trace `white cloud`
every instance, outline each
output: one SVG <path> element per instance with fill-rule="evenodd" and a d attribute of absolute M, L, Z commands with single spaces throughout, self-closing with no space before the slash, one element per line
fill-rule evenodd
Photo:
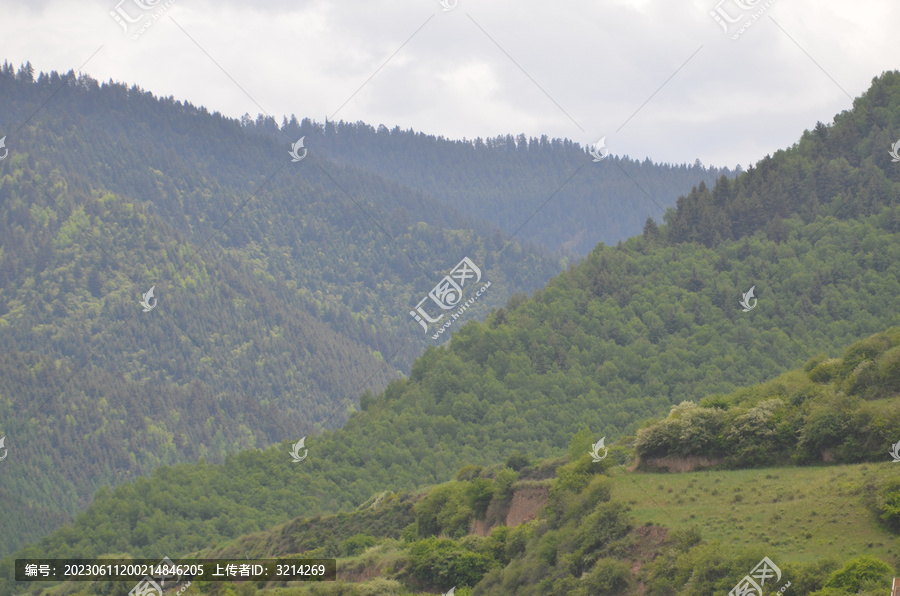
<path fill-rule="evenodd" d="M 707 0 L 679 3 L 663 0 L 570 1 L 500 0 L 490 3 L 462 0 L 454 10 L 442 13 L 438 0 L 345 0 L 341 2 L 281 0 L 255 4 L 226 0 L 178 0 L 136 41 L 128 39 L 109 14 L 120 0 L 48 0 L 4 6 L 3 57 L 18 64 L 29 59 L 38 71 L 75 69 L 102 44 L 103 48 L 83 69 L 99 80 L 113 78 L 234 116 L 261 112 L 253 100 L 279 121 L 285 113 L 322 120 L 339 110 L 337 118 L 420 130 L 432 134 L 470 138 L 508 133 L 570 138 L 587 145 L 605 134 L 611 152 L 660 161 L 691 162 L 698 157 L 707 164 L 744 166 L 794 142 L 803 130 L 851 106 L 841 87 L 854 97 L 865 90 L 873 77 L 892 67 L 891 23 L 897 23 L 900 10 L 888 0 L 872 0 L 864 5 L 832 0 L 778 0 L 737 40 L 728 39 L 709 14 L 718 2 Z M 699 47 L 703 47 L 667 84 L 663 84 Z"/>

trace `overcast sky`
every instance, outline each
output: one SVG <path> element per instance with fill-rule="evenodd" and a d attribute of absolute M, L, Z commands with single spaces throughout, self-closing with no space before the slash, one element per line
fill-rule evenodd
<path fill-rule="evenodd" d="M 562 0 L 443 0 L 454 8 L 443 11 L 440 0 L 243 0 L 0 0 L 0 57 L 17 65 L 29 59 L 37 70 L 80 70 L 100 80 L 118 80 L 230 115 L 267 113 L 280 122 L 285 113 L 323 121 L 325 117 L 407 128 L 454 138 L 516 134 L 570 138 L 586 146 L 604 136 L 610 153 L 663 162 L 692 162 L 698 157 L 705 165 L 745 166 L 796 141 L 802 131 L 843 111 L 882 71 L 898 67 L 896 25 L 900 23 L 900 4 L 895 0 Z M 125 30 L 111 13 L 137 21 Z M 710 14 L 715 11 L 727 30 Z"/>

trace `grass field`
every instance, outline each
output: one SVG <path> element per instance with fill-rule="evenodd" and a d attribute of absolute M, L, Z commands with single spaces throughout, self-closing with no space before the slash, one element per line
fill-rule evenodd
<path fill-rule="evenodd" d="M 896 567 L 900 564 L 900 540 L 881 527 L 871 508 L 867 506 L 866 483 L 900 473 L 900 467 L 889 460 L 885 463 L 798 468 L 779 468 L 732 471 L 701 471 L 685 473 L 618 473 L 614 475 L 613 497 L 630 503 L 638 526 L 650 522 L 673 529 L 697 526 L 707 541 L 717 540 L 727 550 L 738 551 L 747 546 L 765 545 L 769 557 L 775 562 L 807 562 L 828 557 L 840 560 L 869 553 Z"/>

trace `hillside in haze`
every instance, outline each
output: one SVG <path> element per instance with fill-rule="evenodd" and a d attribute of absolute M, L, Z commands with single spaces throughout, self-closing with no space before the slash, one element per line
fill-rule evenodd
<path fill-rule="evenodd" d="M 28 64 L 16 71 L 7 62 L 0 70 L 0 125 L 9 154 L 0 164 L 0 427 L 16 456 L 5 463 L 10 477 L 0 488 L 7 505 L 0 514 L 0 555 L 46 533 L 81 510 L 98 487 L 127 481 L 163 465 L 205 458 L 214 463 L 235 450 L 263 447 L 338 426 L 357 408 L 364 390 L 380 391 L 390 379 L 407 372 L 422 348 L 447 341 L 431 324 L 426 333 L 409 312 L 464 258 L 470 258 L 490 287 L 454 325 L 483 316 L 513 295 L 538 288 L 569 262 L 554 239 L 551 252 L 506 225 L 548 230 L 548 216 L 580 235 L 604 234 L 609 221 L 618 221 L 618 238 L 637 233 L 646 210 L 592 201 L 585 184 L 601 187 L 612 161 L 596 164 L 568 141 L 517 151 L 436 139 L 412 132 L 367 136 L 366 126 L 339 124 L 309 129 L 303 161 L 293 163 L 287 151 L 300 133 L 295 120 L 268 137 L 253 126 L 133 87 L 53 72 L 36 74 Z M 642 185 L 664 194 L 669 204 L 699 180 L 713 180 L 721 170 L 622 163 Z M 572 180 L 594 212 L 572 211 L 563 194 L 534 216 L 555 190 L 541 185 L 554 169 L 561 177 L 577 164 L 586 168 Z M 473 210 L 468 198 L 491 201 L 483 189 L 497 187 L 507 197 L 501 221 Z M 427 182 L 413 177 L 425 157 L 441 164 L 439 178 Z M 499 169 L 515 174 L 517 188 L 496 186 Z M 143 313 L 139 302 L 152 286 L 158 307 Z M 579 220 L 559 220 L 560 209 Z M 393 169 L 378 161 L 389 155 Z"/>
<path fill-rule="evenodd" d="M 524 135 L 457 141 L 409 130 L 357 123 L 284 120 L 280 127 L 272 117 L 244 118 L 243 127 L 288 143 L 304 135 L 310 147 L 326 156 L 396 180 L 478 220 L 490 221 L 507 236 L 514 235 L 554 250 L 565 250 L 583 257 L 599 243 L 613 244 L 638 233 L 649 216 L 659 221 L 677 197 L 701 182 L 711 186 L 721 176 L 732 177 L 737 173 L 727 168 L 705 167 L 697 161 L 693 164 L 656 164 L 645 158 L 642 162 L 625 156 L 610 156 L 595 164 L 582 146 L 567 139 L 528 138 Z M 522 213 L 539 212 L 539 216 L 523 225 Z"/>
<path fill-rule="evenodd" d="M 430 347 L 413 364 L 408 378 L 393 380 L 380 395 L 366 394 L 343 428 L 308 437 L 309 459 L 295 465 L 288 455 L 288 442 L 266 449 L 247 449 L 229 456 L 222 465 L 192 464 L 159 467 L 151 478 L 102 490 L 73 526 L 64 527 L 18 554 L 64 556 L 94 556 L 106 553 L 174 557 L 302 516 L 353 509 L 381 490 L 400 491 L 451 480 L 463 465 L 495 465 L 517 452 L 528 460 L 561 457 L 582 429 L 611 441 L 632 435 L 648 418 L 664 416 L 675 405 L 770 380 L 823 354 L 836 358 L 855 341 L 900 324 L 900 168 L 880 156 L 891 147 L 878 139 L 900 137 L 900 73 L 890 71 L 873 80 L 871 88 L 821 133 L 804 133 L 796 145 L 770 157 L 732 182 L 726 178 L 710 188 L 698 185 L 660 225 L 648 219 L 642 234 L 616 246 L 598 245 L 585 260 L 563 272 L 531 296 L 516 295 L 481 322 L 471 321 L 456 330 L 446 347 Z M 741 213 L 748 201 L 756 205 L 751 222 L 722 229 L 709 243 L 682 234 L 705 229 L 695 217 L 729 221 L 727 213 Z M 890 345 L 868 359 L 865 387 L 892 387 Z M 556 514 L 578 501 L 582 484 L 575 473 L 574 495 L 563 499 Z M 821 463 L 827 459 L 821 450 L 809 449 L 804 462 Z M 818 184 L 820 172 L 839 171 L 830 184 Z M 837 383 L 847 375 L 840 366 L 826 376 Z M 883 439 L 899 432 L 886 417 Z M 739 304 L 753 286 L 752 309 Z M 792 184 L 804 189 L 799 199 L 792 194 Z M 525 560 L 522 569 L 541 569 Z M 599 524 L 604 513 L 589 514 Z M 553 542 L 538 551 L 551 553 Z M 798 402 L 813 396 L 799 393 Z"/>
<path fill-rule="evenodd" d="M 0 121 L 10 153 L 0 164 L 0 423 L 12 452 L 0 490 L 9 505 L 0 516 L 5 536 L 0 551 L 42 534 L 80 510 L 97 488 L 151 472 L 156 466 L 205 457 L 218 462 L 229 451 L 267 445 L 341 424 L 366 388 L 378 390 L 408 366 L 429 340 L 408 312 L 464 256 L 479 264 L 492 289 L 466 315 L 478 317 L 513 293 L 538 286 L 562 266 L 559 258 L 534 247 L 525 250 L 515 241 L 507 242 L 489 225 L 471 221 L 424 195 L 379 176 L 311 155 L 294 164 L 281 144 L 243 133 L 237 121 L 135 90 L 54 73 L 35 77 L 25 67 L 15 74 L 7 64 L 0 75 Z M 139 301 L 153 286 L 157 308 L 143 313 Z"/>

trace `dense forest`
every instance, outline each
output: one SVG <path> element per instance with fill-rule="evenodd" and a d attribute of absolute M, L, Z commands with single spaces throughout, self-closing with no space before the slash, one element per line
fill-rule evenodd
<path fill-rule="evenodd" d="M 202 459 L 218 463 L 227 452 L 261 447 L 339 426 L 358 406 L 363 390 L 381 391 L 389 380 L 405 373 L 426 345 L 444 342 L 450 333 L 432 340 L 408 313 L 465 256 L 478 265 L 491 288 L 462 317 L 481 319 L 516 293 L 534 290 L 567 265 L 569 258 L 480 218 L 461 198 L 497 185 L 496 170 L 517 171 L 517 189 L 529 188 L 528 201 L 554 194 L 539 184 L 552 168 L 561 177 L 576 163 L 599 167 L 569 142 L 510 154 L 506 147 L 434 139 L 411 131 L 385 137 L 342 122 L 321 125 L 293 118 L 273 135 L 262 134 L 270 120 L 241 121 L 116 82 L 100 83 L 83 74 L 35 73 L 29 63 L 16 70 L 7 62 L 0 69 L 0 124 L 9 154 L 0 164 L 0 328 L 4 349 L 0 356 L 0 430 L 16 455 L 4 463 L 9 476 L 0 487 L 6 507 L 0 509 L 0 556 L 48 532 L 83 509 L 96 489 L 148 474 L 159 465 Z M 727 171 L 641 163 L 640 173 L 623 158 L 616 162 L 667 206 L 699 179 L 713 180 Z M 602 216 L 580 214 L 580 225 L 616 220 L 622 224 L 611 238 L 637 234 L 647 211 L 604 202 Z M 537 206 L 506 193 L 507 220 L 524 224 Z M 424 155 L 440 163 L 440 181 L 427 183 L 408 179 Z M 586 173 L 564 199 L 597 206 L 589 186 L 602 183 Z M 292 163 L 287 150 L 304 133 L 309 153 L 301 163 Z M 152 286 L 159 306 L 145 314 L 137 303 Z M 375 155 L 390 155 L 398 170 L 382 169 Z M 342 143 L 356 134 L 359 151 L 344 151 Z M 553 202 L 553 213 L 568 212 L 572 205 Z"/>
<path fill-rule="evenodd" d="M 18 556 L 93 556 L 108 553 L 154 556 L 178 556 L 295 518 L 353 508 L 382 490 L 401 491 L 450 480 L 463 465 L 491 465 L 517 452 L 531 460 L 561 456 L 582 428 L 614 441 L 635 433 L 646 419 L 663 415 L 675 404 L 731 392 L 812 362 L 834 386 L 821 391 L 842 397 L 849 358 L 833 372 L 819 354 L 837 357 L 853 342 L 900 323 L 900 171 L 881 167 L 879 135 L 900 136 L 900 112 L 881 109 L 900 98 L 900 73 L 885 73 L 853 107 L 869 110 L 868 128 L 853 136 L 841 131 L 860 122 L 845 113 L 825 128 L 844 143 L 843 152 L 862 155 L 857 169 L 874 173 L 848 177 L 844 191 L 825 186 L 782 215 L 761 207 L 766 224 L 710 244 L 678 238 L 674 231 L 682 206 L 667 216 L 668 225 L 647 220 L 642 234 L 616 246 L 599 245 L 588 256 L 529 297 L 519 293 L 481 322 L 471 321 L 456 330 L 446 346 L 429 348 L 412 366 L 409 377 L 391 381 L 381 394 L 366 393 L 344 427 L 308 437 L 309 459 L 295 466 L 288 455 L 288 442 L 266 449 L 243 449 L 216 466 L 205 462 L 158 467 L 151 477 L 99 491 L 90 507 L 71 524 L 18 552 Z M 747 170 L 734 183 L 762 194 L 779 192 L 793 175 L 779 163 L 796 159 L 809 168 L 823 158 L 825 147 L 805 141 L 771 158 L 773 167 Z M 874 340 L 881 352 L 872 352 L 861 399 L 880 399 L 879 387 L 891 390 L 893 330 Z M 841 210 L 877 179 L 891 191 L 866 195 L 865 211 Z M 748 312 L 738 302 L 754 286 L 759 304 Z M 828 459 L 821 450 L 806 450 L 806 463 Z M 710 397 L 715 405 L 729 400 Z"/>
<path fill-rule="evenodd" d="M 845 463 L 884 460 L 885 446 L 895 443 L 900 421 L 900 327 L 850 345 L 841 358 L 814 357 L 807 362 L 802 371 L 793 371 L 761 385 L 740 389 L 732 394 L 708 396 L 698 403 L 687 401 L 674 407 L 667 418 L 639 429 L 635 446 L 637 454 L 646 461 L 662 457 L 708 457 L 730 467 L 741 467 L 801 464 L 822 461 Z"/>
<path fill-rule="evenodd" d="M 567 139 L 527 138 L 522 134 L 470 140 L 451 140 L 410 130 L 358 123 L 284 120 L 280 127 L 272 117 L 252 119 L 248 115 L 241 121 L 245 129 L 288 143 L 304 135 L 321 154 L 391 178 L 479 220 L 491 221 L 508 237 L 514 235 L 552 249 L 585 255 L 599 243 L 613 244 L 636 234 L 648 216 L 660 220 L 666 208 L 673 206 L 674 198 L 701 182 L 709 186 L 721 177 L 732 178 L 740 169 L 705 167 L 698 161 L 690 165 L 654 164 L 648 157 L 642 161 L 614 155 L 594 164 L 583 147 Z M 540 211 L 540 219 L 524 222 L 523 215 Z"/>
<path fill-rule="evenodd" d="M 684 596 L 725 593 L 763 557 L 778 559 L 780 585 L 809 596 L 881 595 L 895 569 L 881 557 L 853 552 L 831 557 L 825 532 L 778 536 L 750 548 L 709 536 L 709 525 L 700 522 L 712 499 L 748 507 L 748 512 L 770 501 L 776 509 L 784 493 L 768 494 L 749 484 L 735 487 L 733 497 L 715 490 L 690 504 L 690 524 L 675 529 L 652 523 L 639 524 L 637 502 L 623 499 L 622 487 L 631 480 L 635 453 L 647 450 L 644 428 L 638 435 L 637 450 L 615 444 L 599 462 L 588 453 L 594 435 L 585 427 L 572 437 L 562 457 L 537 461 L 515 451 L 500 464 L 463 466 L 450 482 L 408 492 L 379 492 L 349 511 L 331 515 L 301 516 L 262 531 L 247 532 L 252 523 L 237 530 L 231 538 L 210 531 L 183 554 L 192 558 L 337 558 L 339 581 L 330 585 L 297 585 L 285 589 L 284 582 L 220 583 L 193 580 L 191 586 L 202 593 L 223 596 L 402 596 L 446 591 L 451 586 L 462 596 L 498 594 L 612 596 Z M 899 431 L 900 367 L 892 366 L 900 340 L 899 327 L 851 344 L 840 359 L 815 359 L 779 379 L 739 390 L 742 401 L 767 400 L 779 386 L 785 399 L 817 420 L 851 418 L 841 400 L 822 401 L 822 389 L 796 382 L 801 376 L 816 384 L 829 381 L 893 408 L 893 418 L 864 432 L 872 442 L 884 441 L 882 430 Z M 882 541 L 900 543 L 900 480 L 884 455 L 866 454 L 873 466 L 860 468 L 851 481 L 842 470 L 842 500 L 835 501 L 816 491 L 794 490 L 789 498 L 807 501 L 804 511 L 837 524 L 848 505 L 868 511 L 865 531 Z M 225 487 L 207 468 L 190 469 L 186 465 L 134 486 L 163 507 L 166 516 L 152 515 L 169 523 L 190 513 L 179 503 L 194 502 L 198 511 L 215 507 L 205 497 L 209 486 Z M 143 536 L 158 531 L 145 523 L 149 509 L 126 509 L 126 494 L 104 494 L 69 535 L 113 533 L 102 521 L 109 516 L 132 516 Z M 743 438 L 753 436 L 777 445 L 780 436 L 791 436 L 778 425 L 773 434 L 758 430 L 772 420 L 751 410 L 737 417 Z M 57 594 L 125 596 L 128 582 L 99 581 L 72 585 Z M 702 418 L 682 404 L 673 420 L 694 420 L 693 427 L 680 426 L 681 435 L 704 441 Z M 177 475 L 198 480 L 193 496 L 156 490 L 153 485 L 170 483 Z M 219 528 L 260 512 L 245 509 L 214 524 Z M 180 538 L 193 540 L 199 528 L 195 522 L 176 531 Z M 739 445 L 741 458 L 764 453 L 759 444 L 751 448 L 745 442 Z M 714 472 L 705 472 L 701 481 L 707 488 L 721 483 Z M 721 396 L 708 396 L 703 407 L 735 401 Z M 260 490 L 262 473 L 243 485 L 243 490 Z M 135 548 L 120 541 L 112 553 L 133 554 Z M 536 500 L 541 506 L 522 518 L 522 505 Z M 705 493 L 695 476 L 684 491 Z M 821 479 L 835 478 L 832 467 L 818 467 Z M 862 370 L 879 371 L 860 388 Z M 784 547 L 803 543 L 804 556 Z M 776 413 L 781 421 L 791 421 L 792 414 Z M 25 549 L 21 556 L 34 555 L 42 550 Z M 267 491 L 255 492 L 261 504 Z M 652 495 L 646 504 L 660 507 Z M 777 478 L 776 467 L 765 478 Z M 0 584 L 2 594 L 11 586 Z M 849 369 L 856 372 L 837 378 Z"/>
<path fill-rule="evenodd" d="M 0 71 L 0 121 L 10 153 L 0 164 L 0 327 L 4 348 L 0 358 L 0 428 L 15 456 L 4 462 L 1 554 L 46 533 L 84 508 L 97 488 L 149 473 L 159 465 L 206 458 L 213 462 L 238 449 L 261 447 L 339 425 L 356 407 L 365 388 L 377 390 L 405 370 L 429 340 L 409 314 L 410 309 L 464 256 L 478 263 L 492 288 L 465 316 L 481 317 L 514 293 L 539 286 L 566 262 L 558 256 L 505 239 L 487 223 L 474 222 L 419 192 L 350 166 L 311 155 L 294 165 L 279 142 L 243 133 L 239 122 L 117 84 L 100 85 L 87 77 L 15 71 L 7 64 Z M 153 286 L 158 307 L 141 313 L 140 299 Z"/>

